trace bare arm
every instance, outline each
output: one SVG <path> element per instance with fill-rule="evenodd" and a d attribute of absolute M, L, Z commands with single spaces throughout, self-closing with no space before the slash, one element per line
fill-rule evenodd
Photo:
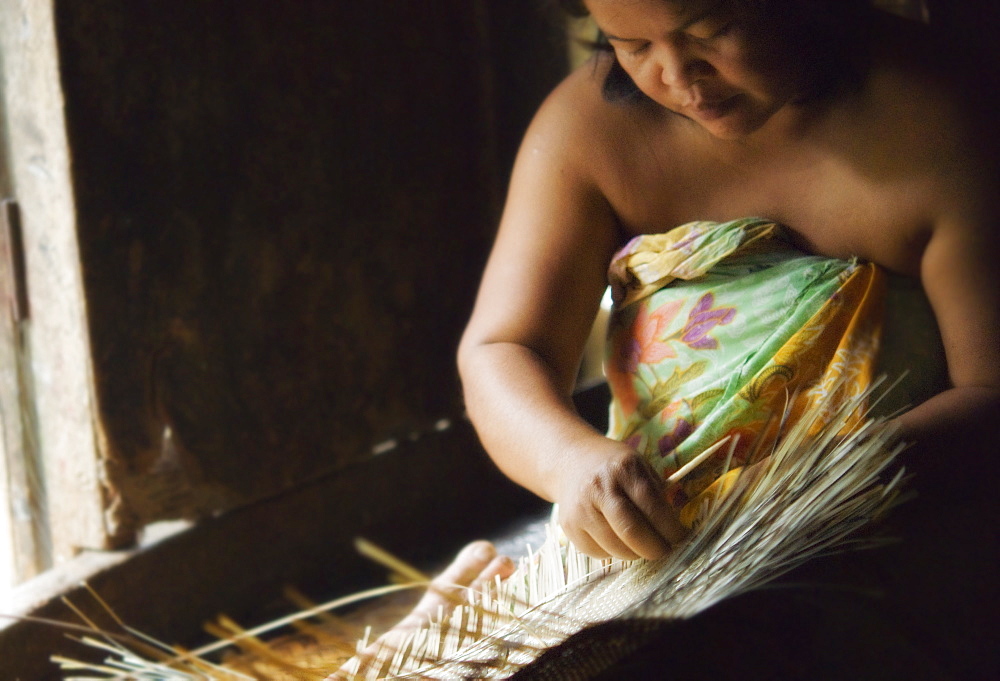
<path fill-rule="evenodd" d="M 1000 437 L 1000 273 L 1000 233 L 988 210 L 972 214 L 971 208 L 992 202 L 986 191 L 987 201 L 977 201 L 971 196 L 965 202 L 966 212 L 941 221 L 936 227 L 921 260 L 921 278 L 937 317 L 945 349 L 951 388 L 898 417 L 905 438 L 916 443 L 908 462 L 917 472 L 943 484 L 948 480 L 947 469 L 960 469 L 956 483 L 983 469 L 987 454 L 993 456 Z"/>
<path fill-rule="evenodd" d="M 558 89 L 529 129 L 516 162 L 504 216 L 459 353 L 459 365 L 469 413 L 487 451 L 508 477 L 544 498 L 559 503 L 562 524 L 572 542 L 591 555 L 657 558 L 684 533 L 663 496 L 663 483 L 636 452 L 624 444 L 607 439 L 579 417 L 572 406 L 571 395 L 582 351 L 606 284 L 606 269 L 618 240 L 615 216 L 592 177 L 583 122 L 574 108 L 560 102 Z"/>

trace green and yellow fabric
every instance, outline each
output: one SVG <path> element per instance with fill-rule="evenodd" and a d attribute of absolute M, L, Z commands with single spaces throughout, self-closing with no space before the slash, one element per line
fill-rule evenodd
<path fill-rule="evenodd" d="M 844 398 L 862 393 L 872 382 L 881 334 L 885 280 L 883 273 L 872 264 L 808 255 L 793 247 L 780 225 L 767 220 L 752 218 L 722 223 L 692 222 L 665 233 L 635 237 L 614 258 L 608 271 L 613 300 L 605 370 L 612 393 L 608 436 L 630 443 L 666 478 L 704 450 L 730 435 L 737 443 L 727 467 L 727 448 L 669 489 L 670 500 L 688 525 L 695 519 L 700 496 L 732 481 L 738 469 L 757 453 L 768 452 L 780 430 L 833 389 L 845 391 Z"/>

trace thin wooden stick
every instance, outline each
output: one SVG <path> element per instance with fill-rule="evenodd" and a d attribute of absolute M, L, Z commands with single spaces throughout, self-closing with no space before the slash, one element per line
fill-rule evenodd
<path fill-rule="evenodd" d="M 426 583 L 431 581 L 431 577 L 393 555 L 387 551 L 367 540 L 359 537 L 355 539 L 355 546 L 359 553 L 384 566 L 403 577 L 408 583 Z"/>
<path fill-rule="evenodd" d="M 667 480 L 668 485 L 677 483 L 687 475 L 719 450 L 731 439 L 731 436 L 726 436 L 699 454 L 668 477 Z"/>

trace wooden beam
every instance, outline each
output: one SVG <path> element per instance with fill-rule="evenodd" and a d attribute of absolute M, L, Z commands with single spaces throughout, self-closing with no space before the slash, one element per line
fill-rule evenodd
<path fill-rule="evenodd" d="M 503 478 L 481 450 L 469 423 L 462 422 L 398 446 L 363 463 L 280 496 L 217 517 L 152 546 L 125 552 L 87 553 L 20 591 L 21 614 L 78 622 L 60 599 L 62 595 L 98 618 L 101 610 L 84 590 L 72 583 L 86 580 L 128 624 L 168 642 L 194 646 L 208 639 L 200 633 L 202 623 L 224 613 L 249 626 L 298 609 L 280 602 L 281 586 L 292 585 L 318 600 L 385 583 L 385 571 L 358 555 L 352 547 L 355 536 L 365 537 L 419 567 L 432 570 L 469 539 L 497 534 L 508 523 L 543 510 L 545 504 Z M 48 657 L 56 653 L 87 656 L 90 651 L 67 640 L 58 628 L 16 620 L 0 627 L 0 655 L 5 679 L 54 680 L 59 678 Z"/>

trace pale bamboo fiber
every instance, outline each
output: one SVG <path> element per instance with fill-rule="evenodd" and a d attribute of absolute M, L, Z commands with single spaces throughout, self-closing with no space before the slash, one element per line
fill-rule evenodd
<path fill-rule="evenodd" d="M 855 532 L 882 514 L 897 498 L 903 470 L 885 482 L 885 471 L 903 447 L 885 419 L 865 419 L 850 427 L 851 416 L 864 408 L 868 393 L 841 401 L 843 394 L 836 390 L 786 431 L 773 451 L 742 472 L 726 494 L 705 500 L 692 535 L 666 558 L 656 561 L 597 560 L 583 555 L 562 539 L 558 527 L 552 526 L 544 546 L 521 560 L 514 575 L 468 597 L 468 602 L 406 636 L 401 645 L 391 648 L 359 641 L 357 649 L 367 653 L 352 658 L 339 679 L 505 679 L 527 667 L 543 653 L 590 625 L 611 620 L 672 620 L 692 617 L 724 599 L 754 589 L 818 555 L 862 545 Z M 144 656 L 116 640 L 89 638 L 85 641 L 112 654 L 102 666 L 84 665 L 58 658 L 72 679 L 127 678 L 145 680 L 322 679 L 328 671 L 277 663 L 275 676 L 248 675 L 206 659 L 216 649 L 254 638 L 283 622 L 234 634 L 217 645 L 184 655 L 149 640 Z M 354 601 L 371 593 L 344 598 L 296 615 L 301 620 Z M 158 646 L 165 654 L 156 662 L 148 652 L 150 644 Z M 545 678 L 586 678 L 570 671 Z M 629 641 L 617 647 L 627 652 Z"/>

